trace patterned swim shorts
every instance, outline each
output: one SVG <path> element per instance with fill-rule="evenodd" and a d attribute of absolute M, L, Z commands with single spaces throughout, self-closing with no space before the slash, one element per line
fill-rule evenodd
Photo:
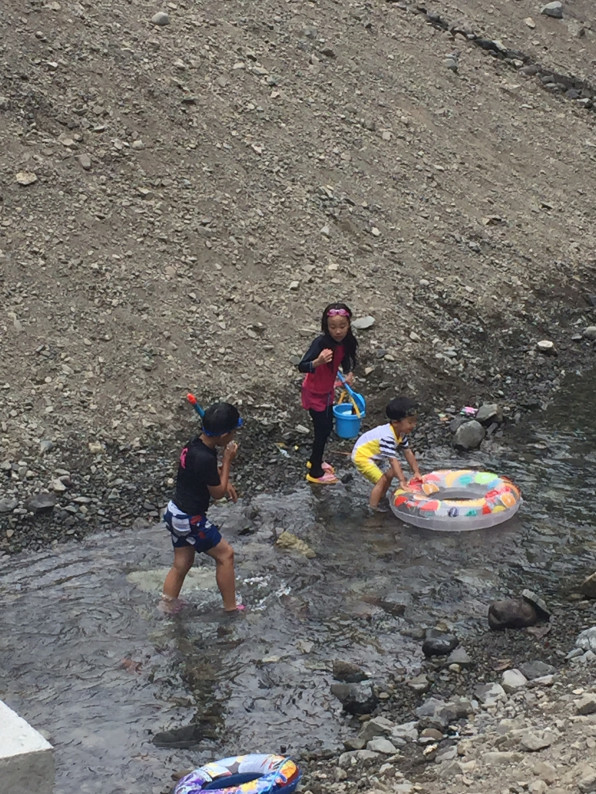
<path fill-rule="evenodd" d="M 192 516 L 181 511 L 171 500 L 166 507 L 163 519 L 171 535 L 172 544 L 175 549 L 187 546 L 193 547 L 198 552 L 205 552 L 218 545 L 222 538 L 218 527 L 210 522 L 206 516 L 198 515 Z"/>

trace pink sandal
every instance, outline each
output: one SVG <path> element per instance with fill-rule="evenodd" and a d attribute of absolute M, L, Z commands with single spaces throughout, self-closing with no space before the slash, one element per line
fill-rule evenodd
<path fill-rule="evenodd" d="M 328 472 L 334 474 L 335 470 L 333 466 L 327 462 L 323 462 L 321 465 L 324 472 Z M 307 469 L 311 469 L 312 465 L 310 461 L 308 461 L 306 465 Z"/>
<path fill-rule="evenodd" d="M 317 478 L 313 477 L 309 474 L 306 475 L 306 481 L 316 484 L 334 484 L 340 481 L 338 479 L 333 472 L 326 471 L 321 477 Z"/>
<path fill-rule="evenodd" d="M 241 613 L 245 611 L 246 610 L 246 606 L 244 604 L 240 603 L 238 604 L 237 604 L 235 608 L 230 610 L 224 610 L 225 613 L 229 615 L 233 615 L 239 612 Z"/>

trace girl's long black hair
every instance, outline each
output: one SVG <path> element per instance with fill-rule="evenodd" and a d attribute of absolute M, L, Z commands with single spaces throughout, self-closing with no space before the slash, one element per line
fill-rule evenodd
<path fill-rule="evenodd" d="M 344 345 L 345 355 L 344 359 L 349 361 L 349 371 L 352 371 L 356 366 L 357 361 L 356 352 L 358 342 L 352 332 L 351 325 L 352 311 L 345 303 L 332 303 L 324 308 L 321 323 L 321 328 L 324 334 L 329 337 L 332 343 L 335 344 L 329 335 L 328 320 L 328 312 L 331 310 L 343 310 L 347 313 L 350 326 L 346 336 L 342 343 Z"/>

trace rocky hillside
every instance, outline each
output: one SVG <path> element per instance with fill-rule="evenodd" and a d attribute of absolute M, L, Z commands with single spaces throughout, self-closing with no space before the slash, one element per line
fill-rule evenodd
<path fill-rule="evenodd" d="M 1 212 L 0 216 L 2 413 L 0 461 L 22 498 L 33 481 L 46 488 L 57 467 L 93 471 L 93 455 L 107 445 L 119 450 L 162 444 L 194 423 L 183 397 L 190 388 L 206 401 L 215 396 L 242 401 L 244 412 L 262 422 L 300 418 L 292 357 L 305 351 L 326 301 L 342 299 L 377 321 L 371 330 L 360 334 L 369 397 L 379 388 L 414 389 L 427 398 L 515 399 L 532 390 L 546 396 L 563 371 L 591 355 L 592 342 L 581 333 L 594 324 L 596 181 L 595 85 L 596 27 L 591 0 L 566 2 L 561 20 L 544 14 L 533 0 L 431 2 L 424 8 L 399 2 L 303 2 L 235 0 L 167 3 L 48 0 L 4 0 L 0 17 L 5 32 L 0 80 Z M 560 356 L 544 357 L 534 347 L 541 338 L 553 341 Z"/>

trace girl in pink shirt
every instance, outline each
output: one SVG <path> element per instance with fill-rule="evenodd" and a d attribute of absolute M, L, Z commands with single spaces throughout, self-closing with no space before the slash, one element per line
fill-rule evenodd
<path fill-rule="evenodd" d="M 351 330 L 351 321 L 352 313 L 348 306 L 342 303 L 332 303 L 324 309 L 321 324 L 322 334 L 315 339 L 298 365 L 299 372 L 306 373 L 302 386 L 302 407 L 309 411 L 314 427 L 314 437 L 311 455 L 307 465 L 309 471 L 305 478 L 310 482 L 320 484 L 332 484 L 338 481 L 333 468 L 330 464 L 323 462 L 325 445 L 333 426 L 333 415 L 332 410 L 336 377 L 340 366 L 348 383 L 352 386 L 356 357 L 357 341 Z"/>

